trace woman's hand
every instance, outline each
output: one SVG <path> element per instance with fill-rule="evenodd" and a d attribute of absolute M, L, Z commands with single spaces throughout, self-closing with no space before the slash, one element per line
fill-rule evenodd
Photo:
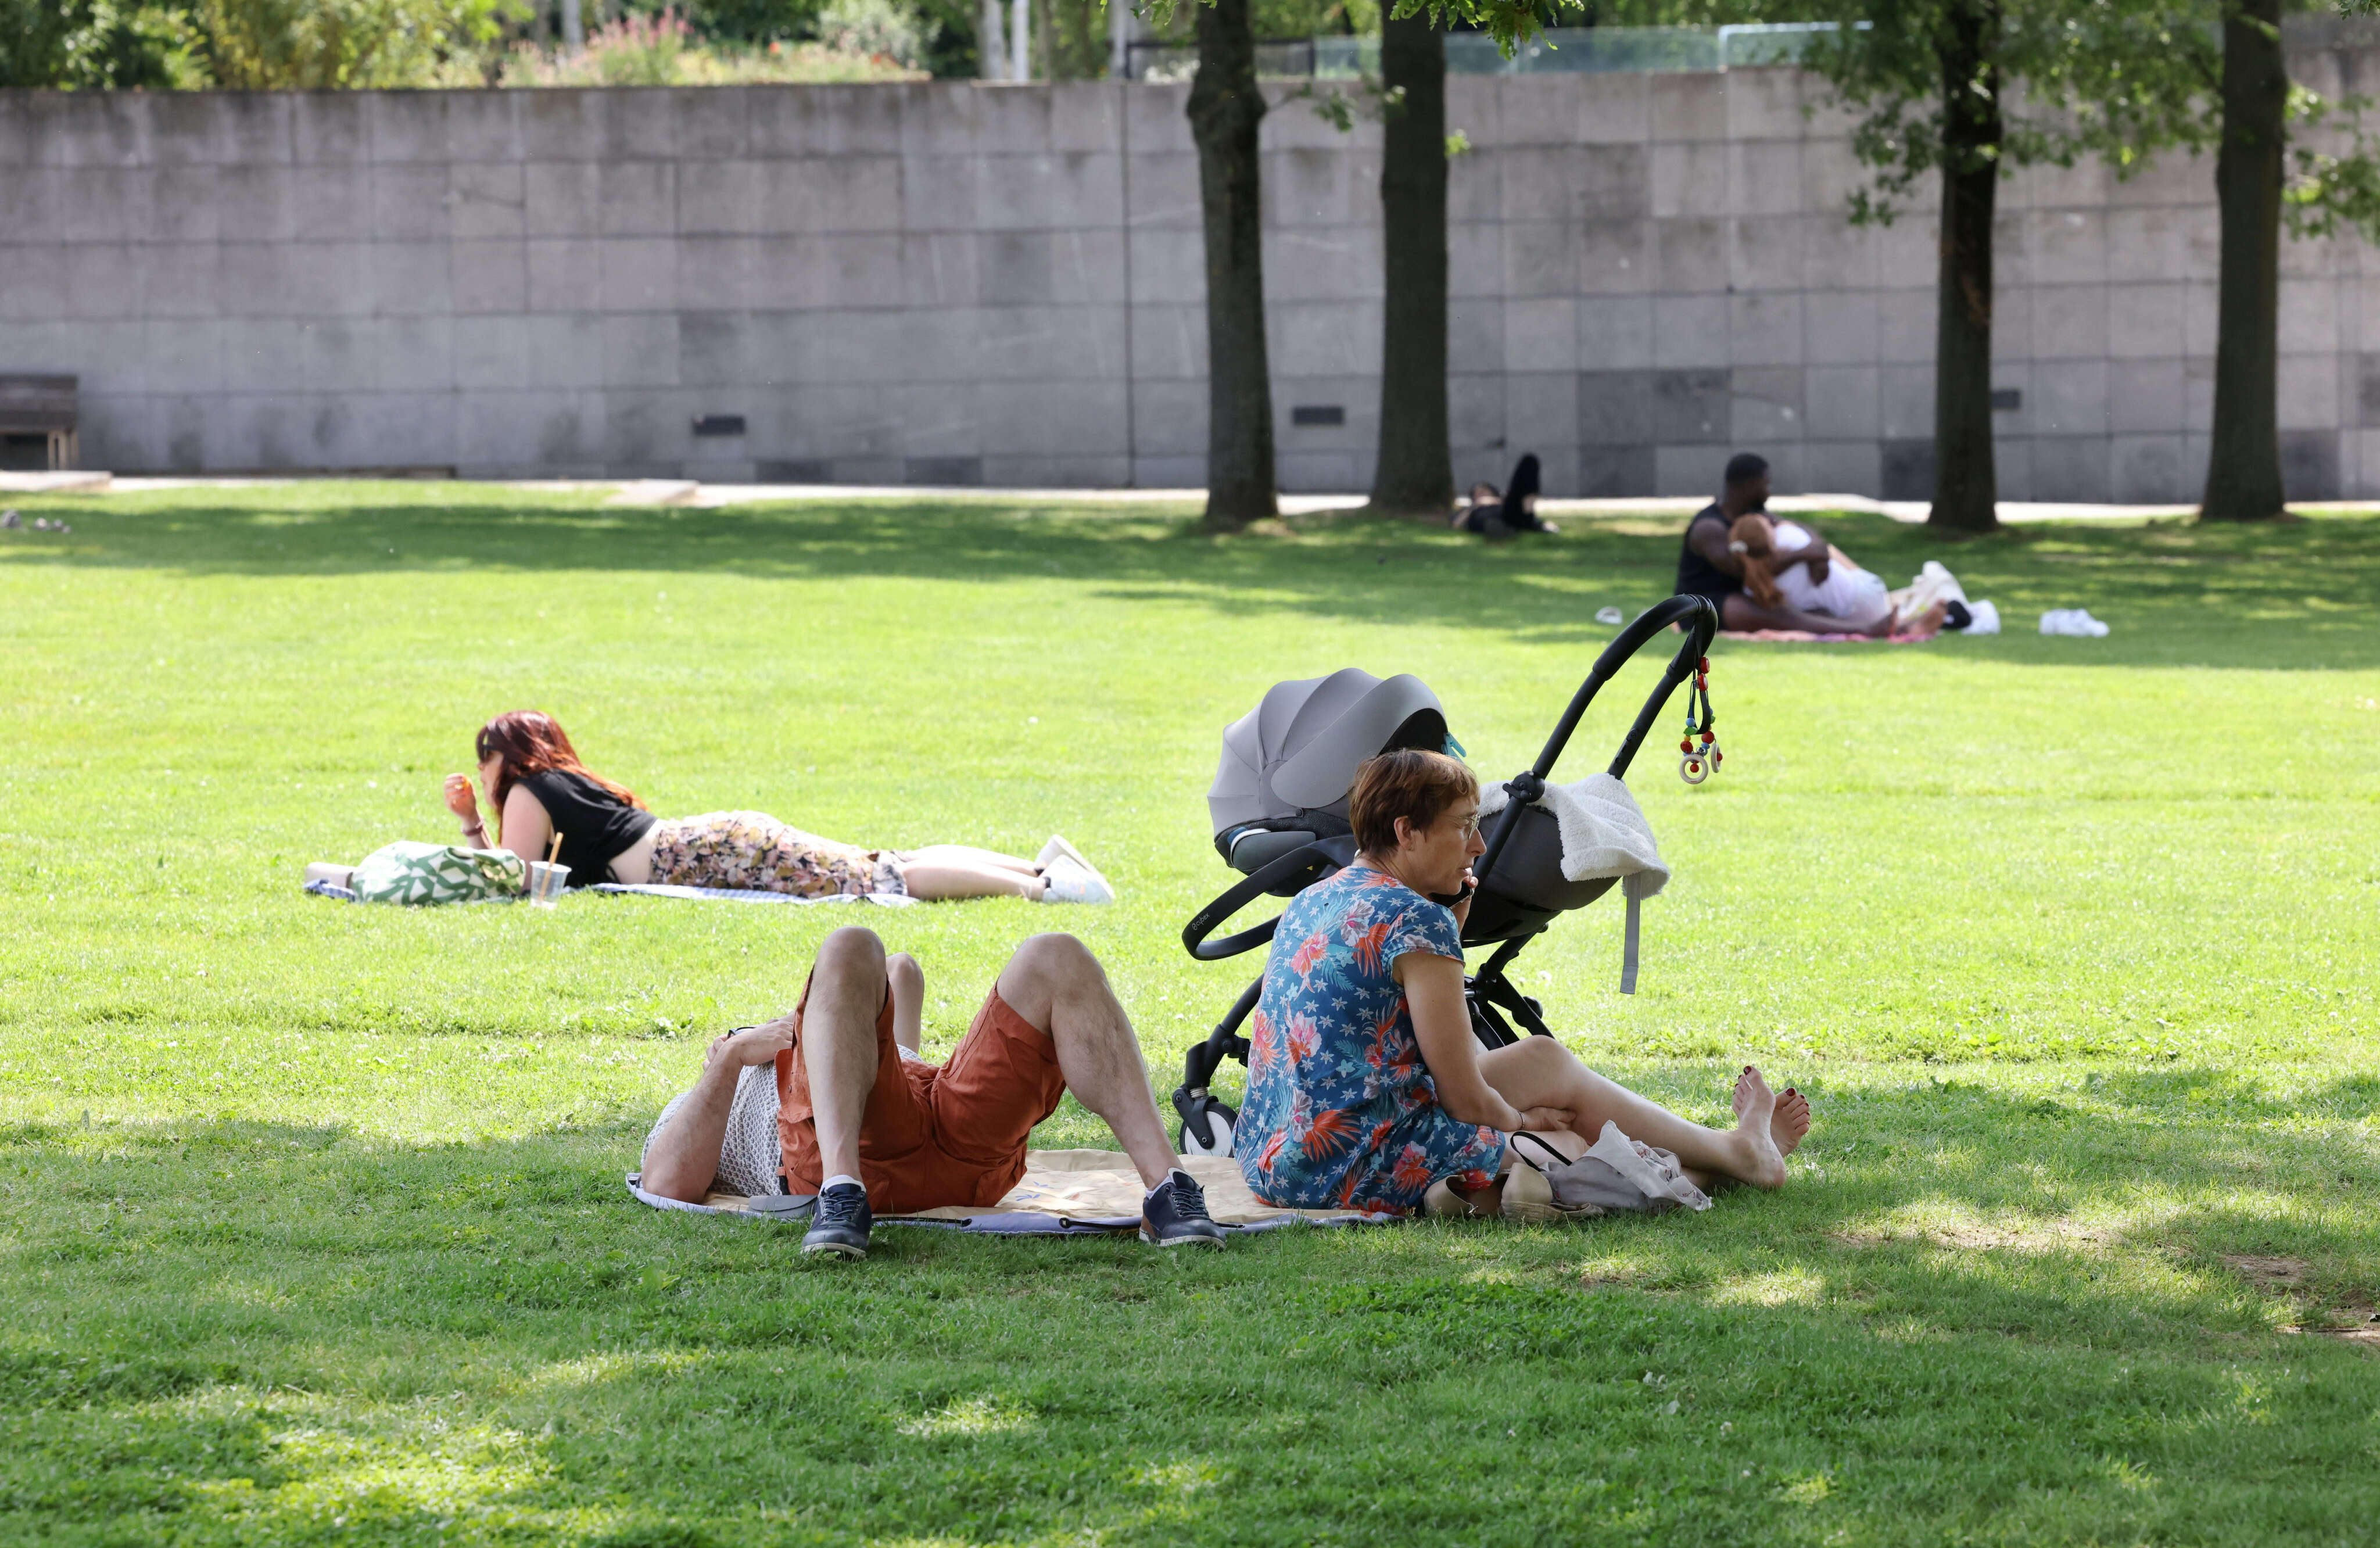
<path fill-rule="evenodd" d="M 456 772 L 444 777 L 443 798 L 449 810 L 468 825 L 477 825 L 480 820 L 476 788 L 470 776 Z"/>
<path fill-rule="evenodd" d="M 1520 1111 L 1518 1129 L 1535 1131 L 1575 1131 L 1576 1115 L 1570 1110 L 1559 1107 L 1538 1106 Z"/>
<path fill-rule="evenodd" d="M 1470 893 L 1451 907 L 1459 932 L 1467 926 L 1467 919 L 1475 897 L 1477 879 L 1471 867 L 1467 866 L 1463 873 L 1462 887 Z"/>

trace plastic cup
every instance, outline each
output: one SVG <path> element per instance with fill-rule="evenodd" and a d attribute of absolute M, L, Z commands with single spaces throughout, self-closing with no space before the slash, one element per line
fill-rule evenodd
<path fill-rule="evenodd" d="M 551 908 L 556 905 L 567 884 L 570 868 L 564 865 L 537 861 L 528 861 L 528 897 L 532 906 Z"/>

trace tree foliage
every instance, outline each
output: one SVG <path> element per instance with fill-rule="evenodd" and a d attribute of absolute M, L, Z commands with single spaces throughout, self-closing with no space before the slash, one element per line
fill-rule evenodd
<path fill-rule="evenodd" d="M 506 19 L 528 9 L 519 0 L 198 0 L 191 12 L 208 73 L 216 85 L 237 90 L 309 89 L 435 85 L 457 64 L 470 69 L 500 36 Z"/>
<path fill-rule="evenodd" d="M 1968 95 L 1989 91 L 1998 103 L 1998 135 L 1980 152 L 2004 175 L 2026 164 L 2070 165 L 2089 154 L 2104 155 L 2122 177 L 2137 170 L 2160 150 L 2209 143 L 2203 99 L 2219 70 L 2220 44 L 2202 18 L 2141 0 L 2002 0 L 1996 6 L 1985 56 L 1999 85 L 1987 85 L 1980 76 L 1963 84 Z M 1852 195 L 1851 216 L 1857 222 L 1890 222 L 1919 181 L 1944 169 L 1950 103 L 1941 75 L 1946 39 L 1972 0 L 1852 0 L 1829 17 L 1838 28 L 1813 40 L 1803 64 L 1827 79 L 1840 103 L 1862 116 L 1852 132 L 1852 148 L 1875 177 Z"/>
<path fill-rule="evenodd" d="M 121 0 L 0 0 L 0 87 L 88 89 L 158 89 L 203 84 L 203 76 L 191 53 L 192 35 L 186 18 L 178 9 L 153 4 L 128 4 Z"/>

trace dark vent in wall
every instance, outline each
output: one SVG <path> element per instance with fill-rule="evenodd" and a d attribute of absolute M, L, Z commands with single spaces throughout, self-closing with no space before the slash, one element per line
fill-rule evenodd
<path fill-rule="evenodd" d="M 2022 391 L 2014 388 L 1993 389 L 1990 394 L 1990 409 L 1997 411 L 2020 409 L 2022 406 Z"/>
<path fill-rule="evenodd" d="M 1300 405 L 1293 408 L 1292 421 L 1294 426 L 1342 426 L 1345 422 L 1345 408 L 1339 405 Z"/>
<path fill-rule="evenodd" d="M 743 415 L 722 415 L 698 416 L 692 422 L 693 434 L 698 437 L 720 437 L 741 436 L 747 433 L 747 421 Z"/>

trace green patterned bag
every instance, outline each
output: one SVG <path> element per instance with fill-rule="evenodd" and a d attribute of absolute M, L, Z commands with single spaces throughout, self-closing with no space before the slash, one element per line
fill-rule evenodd
<path fill-rule="evenodd" d="M 400 840 L 374 852 L 358 865 L 350 884 L 359 901 L 418 905 L 441 905 L 519 897 L 526 890 L 526 866 L 518 857 L 507 851 Z"/>

